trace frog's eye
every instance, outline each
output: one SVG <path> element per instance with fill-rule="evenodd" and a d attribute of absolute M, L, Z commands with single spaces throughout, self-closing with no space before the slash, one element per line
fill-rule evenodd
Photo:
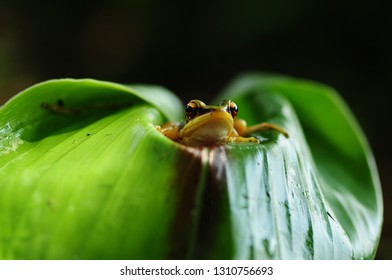
<path fill-rule="evenodd" d="M 196 111 L 196 106 L 195 108 L 194 104 L 190 104 L 188 103 L 185 109 L 186 115 L 187 120 L 189 120 L 195 117 L 197 112 Z"/>
<path fill-rule="evenodd" d="M 203 108 L 203 105 L 205 108 L 205 104 L 201 101 L 197 100 L 192 100 L 186 105 L 185 109 L 186 115 L 187 122 L 188 121 L 194 118 L 198 113 L 200 108 Z"/>
<path fill-rule="evenodd" d="M 238 106 L 232 101 L 230 101 L 229 107 L 230 113 L 234 119 L 237 116 L 238 112 Z"/>

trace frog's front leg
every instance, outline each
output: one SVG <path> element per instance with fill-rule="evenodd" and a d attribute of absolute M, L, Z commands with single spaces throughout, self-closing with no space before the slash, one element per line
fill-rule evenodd
<path fill-rule="evenodd" d="M 259 143 L 261 142 L 257 139 L 253 137 L 243 137 L 246 135 L 241 133 L 243 133 L 243 131 L 241 125 L 238 129 L 241 131 L 238 131 L 235 125 L 236 120 L 234 123 L 234 128 L 231 133 L 227 140 L 228 143 L 247 143 L 245 142 L 252 143 Z M 245 124 L 246 126 L 246 122 L 244 120 Z"/>
<path fill-rule="evenodd" d="M 261 142 L 257 139 L 253 137 L 249 137 L 235 136 L 229 136 L 227 142 L 230 143 L 259 143 Z"/>
<path fill-rule="evenodd" d="M 241 119 L 236 119 L 234 122 L 234 127 L 240 136 L 246 136 L 251 134 L 252 133 L 257 131 L 260 132 L 268 130 L 274 130 L 279 132 L 282 134 L 288 139 L 289 135 L 285 130 L 278 126 L 270 123 L 264 122 L 248 127 L 247 126 L 246 121 Z"/>
<path fill-rule="evenodd" d="M 167 122 L 162 126 L 156 126 L 157 131 L 161 132 L 163 135 L 169 138 L 174 141 L 179 142 L 180 140 L 179 132 L 182 126 L 182 124 L 181 123 L 173 122 Z"/>

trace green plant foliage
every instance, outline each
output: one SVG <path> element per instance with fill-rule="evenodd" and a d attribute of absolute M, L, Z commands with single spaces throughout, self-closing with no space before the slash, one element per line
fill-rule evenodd
<path fill-rule="evenodd" d="M 245 118 L 250 124 L 265 121 L 281 125 L 291 134 L 288 139 L 274 132 L 256 134 L 262 144 L 232 144 L 219 146 L 190 148 L 174 143 L 156 131 L 155 126 L 169 120 L 181 120 L 183 111 L 182 105 L 174 95 L 161 87 L 144 85 L 127 86 L 92 80 L 55 80 L 36 85 L 19 94 L 0 109 L 0 258 L 5 259 L 309 259 L 329 259 L 372 258 L 376 252 L 382 221 L 382 206 L 380 186 L 372 155 L 356 122 L 334 91 L 322 85 L 288 78 L 256 75 L 242 76 L 224 92 L 221 98 L 232 98 L 239 105 L 241 118 Z"/>
<path fill-rule="evenodd" d="M 310 258 L 374 258 L 381 230 L 383 210 L 381 188 L 373 156 L 362 132 L 347 106 L 332 88 L 313 82 L 283 77 L 269 76 L 258 74 L 248 74 L 237 79 L 226 91 L 225 96 L 245 100 L 240 104 L 245 112 L 258 112 L 247 118 L 255 123 L 260 118 L 272 117 L 285 118 L 283 126 L 287 128 L 293 136 L 290 140 L 291 147 L 286 150 L 284 144 L 277 148 L 282 155 L 281 163 L 274 163 L 284 170 L 286 190 L 282 190 L 287 198 L 279 197 L 289 210 L 286 214 L 292 218 L 284 224 L 290 236 L 302 210 L 307 208 L 308 214 L 303 213 L 303 221 L 309 218 L 308 237 L 305 241 L 309 248 Z M 287 101 L 277 102 L 283 107 L 271 109 L 267 107 L 272 103 L 264 99 L 279 99 L 279 95 Z M 293 194 L 297 185 L 304 196 L 299 203 L 300 193 Z M 280 257 L 298 257 L 298 255 L 287 255 L 283 248 Z M 280 241 L 281 246 L 290 245 L 291 236 L 286 243 Z M 296 245 L 299 239 L 295 238 L 291 243 Z M 278 179 L 278 175 L 269 177 Z M 285 184 L 276 184 L 281 188 Z M 280 226 L 275 230 L 283 230 Z M 300 222 L 297 227 L 301 227 Z M 287 253 L 292 253 L 289 249 Z"/>

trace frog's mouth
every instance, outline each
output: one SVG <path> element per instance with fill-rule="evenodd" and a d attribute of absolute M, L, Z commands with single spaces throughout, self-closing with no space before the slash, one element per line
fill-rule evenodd
<path fill-rule="evenodd" d="M 200 116 L 188 122 L 181 131 L 181 135 L 180 136 L 185 144 L 197 146 L 198 145 L 208 145 L 217 144 L 225 141 L 232 131 L 234 122 L 232 116 L 228 112 L 224 111 L 212 111 L 208 113 Z"/>

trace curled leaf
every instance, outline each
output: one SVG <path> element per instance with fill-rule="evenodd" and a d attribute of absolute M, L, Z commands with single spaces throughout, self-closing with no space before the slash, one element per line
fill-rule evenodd
<path fill-rule="evenodd" d="M 180 101 L 164 88 L 145 85 L 126 86 L 93 80 L 55 80 L 39 84 L 21 93 L 0 109 L 0 258 L 5 259 L 238 259 L 331 259 L 372 258 L 377 247 L 382 221 L 381 191 L 372 155 L 364 137 L 352 115 L 333 90 L 321 85 L 289 78 L 258 75 L 245 76 L 234 82 L 220 97 L 234 99 L 240 108 L 239 116 L 251 124 L 267 121 L 281 126 L 291 134 L 288 139 L 275 132 L 254 134 L 262 144 L 232 144 L 208 147 L 185 147 L 164 137 L 154 128 L 167 120 L 181 120 L 183 110 Z"/>

